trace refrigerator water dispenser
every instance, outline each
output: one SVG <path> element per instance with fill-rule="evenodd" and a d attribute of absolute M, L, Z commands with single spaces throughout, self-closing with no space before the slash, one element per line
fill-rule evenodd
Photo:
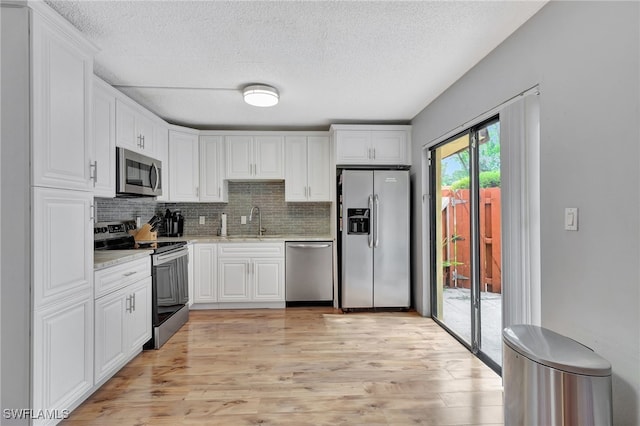
<path fill-rule="evenodd" d="M 370 232 L 370 209 L 357 209 L 349 208 L 347 211 L 348 234 L 359 234 L 368 235 Z"/>

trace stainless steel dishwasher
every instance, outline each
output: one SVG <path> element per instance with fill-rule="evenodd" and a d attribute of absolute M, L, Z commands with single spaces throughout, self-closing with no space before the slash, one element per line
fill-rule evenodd
<path fill-rule="evenodd" d="M 300 241 L 298 242 L 286 242 L 286 249 L 285 266 L 286 272 L 285 277 L 286 301 L 288 305 L 303 304 L 333 304 L 333 258 L 331 241 Z"/>

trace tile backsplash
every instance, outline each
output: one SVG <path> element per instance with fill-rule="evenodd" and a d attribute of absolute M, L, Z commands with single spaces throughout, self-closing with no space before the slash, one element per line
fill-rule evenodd
<path fill-rule="evenodd" d="M 147 221 L 155 214 L 163 214 L 168 209 L 172 211 L 180 210 L 185 219 L 184 235 L 217 235 L 220 227 L 220 213 L 227 213 L 228 235 L 255 235 L 259 232 L 257 216 L 252 222 L 248 221 L 250 211 L 253 206 L 259 207 L 262 218 L 262 225 L 267 234 L 327 235 L 330 231 L 331 202 L 305 203 L 285 203 L 284 198 L 284 182 L 229 182 L 229 203 L 171 203 L 157 202 L 153 199 L 141 198 L 119 198 L 111 199 L 97 198 L 97 216 L 99 221 L 128 220 L 140 216 L 143 223 Z M 205 216 L 205 225 L 199 225 L 199 216 Z M 241 225 L 241 216 L 247 216 L 247 225 Z"/>

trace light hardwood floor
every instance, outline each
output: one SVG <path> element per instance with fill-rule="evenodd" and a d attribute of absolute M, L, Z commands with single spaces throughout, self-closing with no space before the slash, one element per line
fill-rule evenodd
<path fill-rule="evenodd" d="M 501 378 L 476 358 L 431 320 L 414 313 L 341 313 L 330 308 L 294 308 L 283 310 L 251 310 L 191 311 L 189 322 L 158 351 L 144 351 L 71 414 L 65 425 L 179 425 L 185 424 L 224 425 L 473 425 L 502 424 L 502 395 Z"/>

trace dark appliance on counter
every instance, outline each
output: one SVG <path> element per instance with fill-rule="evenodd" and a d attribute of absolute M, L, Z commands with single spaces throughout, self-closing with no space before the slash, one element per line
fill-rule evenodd
<path fill-rule="evenodd" d="M 151 249 L 155 251 L 151 254 L 152 274 L 152 316 L 149 320 L 152 324 L 153 331 L 151 340 L 145 344 L 145 349 L 158 349 L 189 319 L 188 300 L 188 251 L 185 241 L 168 241 L 136 242 L 134 238 L 128 231 L 136 229 L 135 221 L 124 221 L 120 222 L 99 222 L 94 225 L 94 249 L 99 250 L 120 250 Z"/>
<path fill-rule="evenodd" d="M 162 165 L 160 161 L 126 149 L 118 147 L 116 150 L 116 196 L 123 197 L 158 196 L 162 195 Z"/>
<path fill-rule="evenodd" d="M 164 217 L 165 235 L 169 237 L 182 237 L 184 230 L 184 218 L 179 210 L 174 211 L 173 215 L 168 208 Z"/>

